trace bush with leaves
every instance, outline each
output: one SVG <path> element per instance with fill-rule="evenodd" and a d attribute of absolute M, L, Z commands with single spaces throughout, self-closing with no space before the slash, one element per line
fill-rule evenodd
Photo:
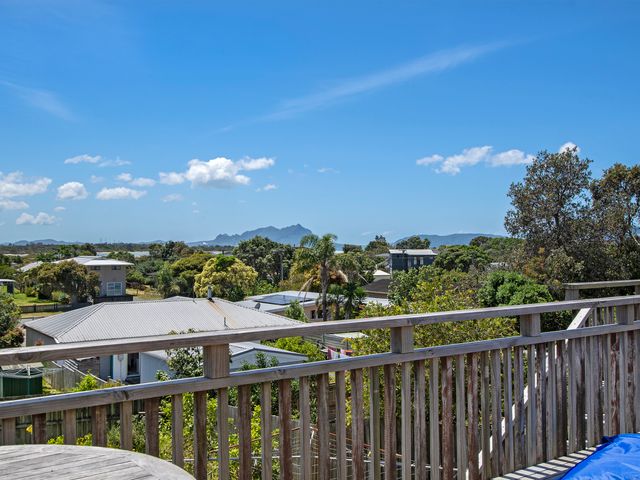
<path fill-rule="evenodd" d="M 238 301 L 243 299 L 249 294 L 254 291 L 258 276 L 257 272 L 253 268 L 246 265 L 236 257 L 220 255 L 207 261 L 201 273 L 195 276 L 195 292 L 198 297 L 205 297 L 210 286 L 214 296 L 233 301 Z"/>
<path fill-rule="evenodd" d="M 16 305 L 12 296 L 6 293 L 0 293 L 0 348 L 16 347 L 21 346 L 24 339 L 24 332 L 19 323 L 21 312 L 20 308 Z"/>

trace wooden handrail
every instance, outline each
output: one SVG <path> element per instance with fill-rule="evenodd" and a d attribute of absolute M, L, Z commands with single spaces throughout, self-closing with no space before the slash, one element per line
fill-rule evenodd
<path fill-rule="evenodd" d="M 636 304 L 640 304 L 640 295 L 633 295 L 592 299 L 552 302 L 535 304 L 486 308 L 419 314 L 410 314 L 349 320 L 307 323 L 296 326 L 286 326 L 158 336 L 37 346 L 5 349 L 0 350 L 0 365 L 8 365 L 93 356 L 109 355 L 202 346 L 221 345 L 232 343 L 269 340 L 276 338 L 353 332 L 389 328 L 410 327 L 441 323 L 477 320 L 490 318 L 523 316 L 560 311 Z"/>
<path fill-rule="evenodd" d="M 640 286 L 640 279 L 633 279 L 631 280 L 601 281 L 589 282 L 582 282 L 564 283 L 563 286 L 568 289 L 575 289 L 580 290 L 591 289 L 612 288 L 616 288 L 630 286 Z"/>

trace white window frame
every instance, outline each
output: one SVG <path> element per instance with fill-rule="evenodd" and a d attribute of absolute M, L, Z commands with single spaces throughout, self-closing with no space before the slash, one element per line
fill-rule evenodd
<path fill-rule="evenodd" d="M 120 296 L 124 294 L 123 291 L 123 283 L 121 282 L 107 282 L 105 292 L 106 296 L 110 297 L 115 296 Z"/>

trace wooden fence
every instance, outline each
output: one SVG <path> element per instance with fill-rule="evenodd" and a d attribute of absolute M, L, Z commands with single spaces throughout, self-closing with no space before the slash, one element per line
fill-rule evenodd
<path fill-rule="evenodd" d="M 121 448 L 132 449 L 133 401 L 142 401 L 145 419 L 145 452 L 160 456 L 160 399 L 171 399 L 171 460 L 181 467 L 185 464 L 184 394 L 194 393 L 193 434 L 193 470 L 196 478 L 273 478 L 275 471 L 281 478 L 430 479 L 492 478 L 597 444 L 601 436 L 640 430 L 640 361 L 640 324 L 634 314 L 640 295 L 423 314 L 303 324 L 299 326 L 216 332 L 0 350 L 0 365 L 69 358 L 202 346 L 204 354 L 204 376 L 0 403 L 3 443 L 16 443 L 16 417 L 32 417 L 34 443 L 46 442 L 47 413 L 62 412 L 64 442 L 75 443 L 77 436 L 77 410 L 90 408 L 93 444 L 106 445 L 107 409 L 117 404 L 120 420 L 118 427 Z M 386 353 L 229 373 L 229 343 L 390 328 L 391 350 Z M 502 317 L 519 317 L 520 336 L 418 349 L 413 346 L 414 329 L 426 325 Z M 583 316 L 569 330 L 540 333 L 540 314 L 569 310 Z M 261 406 L 259 437 L 252 437 L 251 414 L 257 403 Z M 207 398 L 217 398 L 215 418 L 207 415 Z M 230 393 L 239 414 L 229 423 Z M 214 445 L 207 437 L 214 431 Z M 230 433 L 238 444 L 230 445 Z"/>

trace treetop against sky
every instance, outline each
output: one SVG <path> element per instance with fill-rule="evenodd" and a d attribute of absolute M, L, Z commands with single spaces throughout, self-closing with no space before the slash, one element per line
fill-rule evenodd
<path fill-rule="evenodd" d="M 395 239 L 414 233 L 503 232 L 510 184 L 523 178 L 524 168 L 541 149 L 555 152 L 576 144 L 596 175 L 615 163 L 637 163 L 640 96 L 637 86 L 640 7 L 636 2 L 434 2 L 406 3 L 332 2 L 306 6 L 295 2 L 226 4 L 41 0 L 0 3 L 0 241 L 43 238 L 86 241 L 137 241 L 176 238 L 196 241 L 267 225 L 303 224 L 316 232 L 337 232 L 340 242 L 365 243 L 379 233 Z"/>

